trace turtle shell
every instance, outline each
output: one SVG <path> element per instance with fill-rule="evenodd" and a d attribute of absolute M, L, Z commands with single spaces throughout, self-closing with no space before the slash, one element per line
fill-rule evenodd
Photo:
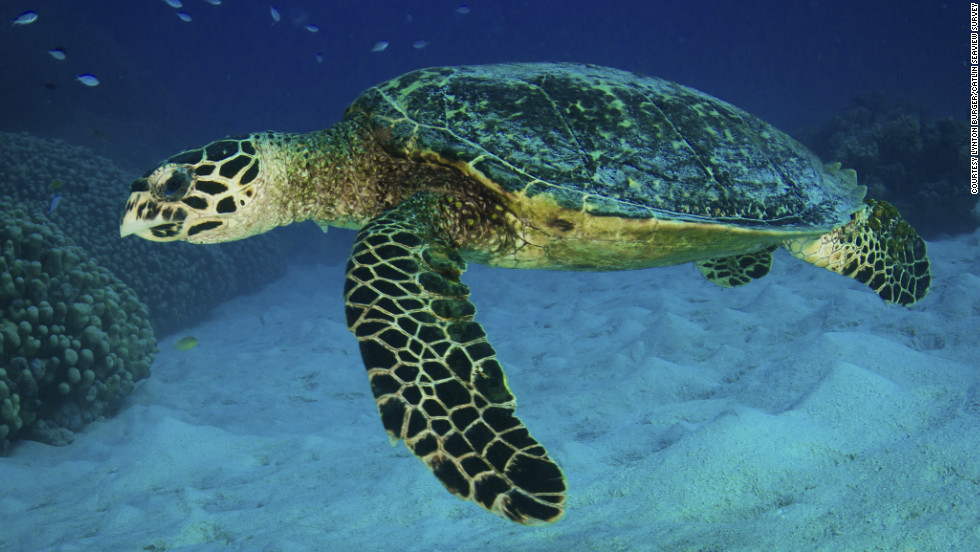
<path fill-rule="evenodd" d="M 862 206 L 864 189 L 835 169 L 827 167 L 804 146 L 763 121 L 710 95 L 669 81 L 598 66 L 561 63 L 539 63 L 430 68 L 411 72 L 365 91 L 349 108 L 346 115 L 366 125 L 385 149 L 398 156 L 461 166 L 484 183 L 494 183 L 500 193 L 549 199 L 562 207 L 593 215 L 726 224 L 748 227 L 810 230 L 837 227 Z"/>

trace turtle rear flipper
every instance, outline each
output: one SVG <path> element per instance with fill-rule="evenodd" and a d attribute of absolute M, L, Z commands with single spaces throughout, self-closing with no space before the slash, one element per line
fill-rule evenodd
<path fill-rule="evenodd" d="M 468 300 L 469 288 L 458 281 L 467 266 L 454 249 L 436 241 L 438 213 L 434 197 L 421 194 L 376 217 L 358 233 L 347 268 L 345 295 L 348 326 L 357 338 L 383 423 L 392 440 L 404 439 L 407 447 L 421 459 L 452 493 L 475 502 L 494 513 L 521 523 L 553 522 L 562 516 L 566 485 L 561 471 L 514 413 L 516 403 L 507 386 L 506 379 L 481 326 L 473 320 L 475 308 Z"/>
<path fill-rule="evenodd" d="M 826 234 L 813 238 L 802 238 L 789 241 L 784 246 L 796 257 L 867 284 L 881 297 L 887 301 L 909 306 L 927 295 L 931 280 L 929 264 L 925 242 L 888 202 L 866 199 L 867 206 L 853 215 L 850 222 Z"/>
<path fill-rule="evenodd" d="M 772 265 L 772 252 L 778 246 L 773 246 L 763 250 L 745 254 L 701 260 L 695 263 L 700 272 L 710 281 L 722 287 L 738 287 L 749 283 L 754 279 L 761 278 L 769 273 Z"/>

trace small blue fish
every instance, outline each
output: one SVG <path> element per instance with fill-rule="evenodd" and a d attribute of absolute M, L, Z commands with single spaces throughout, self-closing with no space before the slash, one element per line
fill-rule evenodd
<path fill-rule="evenodd" d="M 82 84 L 89 87 L 93 87 L 99 85 L 100 83 L 99 79 L 95 75 L 89 74 L 80 74 L 75 78 Z"/>
<path fill-rule="evenodd" d="M 413 43 L 413 48 L 418 49 L 422 49 L 428 46 L 428 41 L 422 40 L 418 40 Z"/>
<path fill-rule="evenodd" d="M 322 63 L 324 59 L 324 57 L 322 53 L 317 53 L 315 56 L 316 62 L 318 63 Z"/>
<path fill-rule="evenodd" d="M 456 13 L 462 15 L 466 15 L 470 13 L 471 13 L 471 9 L 469 6 L 465 5 L 459 5 L 455 10 Z"/>
<path fill-rule="evenodd" d="M 270 5 L 270 14 L 272 18 L 274 23 L 278 23 L 281 19 L 281 17 L 280 13 L 277 9 L 276 7 Z"/>
<path fill-rule="evenodd" d="M 178 9 L 183 7 L 181 0 L 164 0 L 168 5 L 169 6 L 173 8 Z"/>
<path fill-rule="evenodd" d="M 389 42 L 383 40 L 378 42 L 372 47 L 371 52 L 378 53 L 383 51 L 389 46 Z"/>
<path fill-rule="evenodd" d="M 208 3 L 215 6 L 220 6 L 222 2 L 220 1 L 222 0 L 204 0 Z"/>
<path fill-rule="evenodd" d="M 186 12 L 181 11 L 177 13 L 177 15 L 182 21 L 186 22 L 190 22 L 192 21 L 192 17 Z"/>
<path fill-rule="evenodd" d="M 312 24 L 307 24 L 305 27 L 306 30 L 312 33 L 316 33 L 319 31 L 319 27 L 315 24 L 310 23 Z"/>
<path fill-rule="evenodd" d="M 67 56 L 65 49 L 58 47 L 60 48 L 55 48 L 48 51 L 49 55 L 55 59 L 61 61 L 65 60 Z"/>
<path fill-rule="evenodd" d="M 47 211 L 50 215 L 57 207 L 61 201 L 62 197 L 60 193 L 55 193 L 52 197 L 49 203 L 49 206 Z"/>
<path fill-rule="evenodd" d="M 34 22 L 38 19 L 38 14 L 33 11 L 26 11 L 13 19 L 11 25 L 25 25 L 30 24 Z"/>

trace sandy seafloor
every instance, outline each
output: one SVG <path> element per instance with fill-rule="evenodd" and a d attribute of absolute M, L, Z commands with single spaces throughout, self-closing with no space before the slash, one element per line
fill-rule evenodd
<path fill-rule="evenodd" d="M 519 402 L 518 414 L 564 469 L 570 488 L 565 518 L 554 525 L 525 529 L 451 496 L 403 445 L 390 447 L 378 417 L 354 339 L 343 326 L 342 264 L 299 266 L 260 293 L 228 302 L 199 324 L 163 341 L 152 372 L 116 417 L 92 425 L 62 449 L 26 441 L 0 462 L 0 549 L 14 551 L 243 550 L 247 551 L 656 550 L 801 550 L 980 551 L 980 345 L 980 235 L 930 243 L 934 282 L 932 294 L 911 309 L 885 304 L 862 285 L 778 253 L 772 275 L 741 289 L 721 289 L 704 280 L 692 265 L 622 273 L 549 273 L 471 268 L 465 279 Z M 183 334 L 200 338 L 197 348 L 178 353 L 172 343 Z"/>

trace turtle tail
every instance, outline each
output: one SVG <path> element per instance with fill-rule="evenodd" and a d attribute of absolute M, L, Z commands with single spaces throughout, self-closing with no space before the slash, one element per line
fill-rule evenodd
<path fill-rule="evenodd" d="M 926 296 L 931 282 L 930 269 L 925 242 L 892 205 L 884 201 L 866 200 L 866 207 L 853 214 L 850 222 L 828 233 L 816 237 L 800 238 L 786 242 L 784 246 L 795 256 L 810 263 L 852 278 L 868 285 L 884 300 L 909 306 Z"/>

